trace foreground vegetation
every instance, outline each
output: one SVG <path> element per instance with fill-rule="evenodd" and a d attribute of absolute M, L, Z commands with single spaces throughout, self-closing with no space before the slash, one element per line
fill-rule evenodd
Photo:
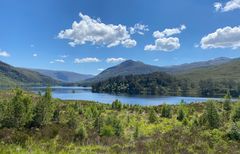
<path fill-rule="evenodd" d="M 51 98 L 51 89 L 47 89 L 44 95 L 37 95 L 25 92 L 19 89 L 8 91 L 0 91 L 0 153 L 101 153 L 197 153 L 240 153 L 240 102 L 231 102 L 231 97 L 229 93 L 225 96 L 224 102 L 209 101 L 205 103 L 201 103 L 185 104 L 183 101 L 178 105 L 143 106 L 122 104 L 117 100 L 110 104 L 106 104 L 84 101 L 64 101 Z"/>

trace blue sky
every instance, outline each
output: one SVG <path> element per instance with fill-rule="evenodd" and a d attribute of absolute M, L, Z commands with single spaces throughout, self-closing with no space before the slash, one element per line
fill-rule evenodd
<path fill-rule="evenodd" d="M 107 0 L 44 0 L 38 1 L 24 0 L 20 2 L 17 0 L 0 0 L 0 60 L 19 67 L 51 69 L 58 70 L 65 70 L 88 74 L 98 74 L 102 70 L 117 64 L 126 59 L 130 59 L 142 61 L 146 63 L 160 66 L 173 65 L 211 59 L 219 57 L 240 57 L 240 4 L 239 0 L 210 0 L 206 1 L 186 0 L 123 0 L 119 1 Z M 75 20 L 76 27 L 71 27 Z"/>

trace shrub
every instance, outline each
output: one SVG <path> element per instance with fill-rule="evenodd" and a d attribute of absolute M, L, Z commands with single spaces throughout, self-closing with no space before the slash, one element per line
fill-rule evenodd
<path fill-rule="evenodd" d="M 157 122 L 157 117 L 156 113 L 154 109 L 151 109 L 149 116 L 149 121 L 150 123 L 154 123 Z"/>
<path fill-rule="evenodd" d="M 208 103 L 207 101 L 207 105 L 205 110 L 206 114 L 206 118 L 208 123 L 208 125 L 211 129 L 216 128 L 218 128 L 220 125 L 220 120 L 218 112 L 216 107 L 213 101 L 209 101 Z"/>
<path fill-rule="evenodd" d="M 109 137 L 114 136 L 114 132 L 115 134 L 113 127 L 110 125 L 104 125 L 102 129 L 101 130 L 101 134 L 99 135 Z"/>
<path fill-rule="evenodd" d="M 170 118 L 172 117 L 171 108 L 170 106 L 165 104 L 164 106 L 163 104 L 161 115 L 161 117 Z"/>
<path fill-rule="evenodd" d="M 83 124 L 79 124 L 81 125 L 75 130 L 75 140 L 78 140 L 83 141 L 86 137 L 87 139 L 88 134 L 87 136 L 87 132 L 86 129 Z"/>
<path fill-rule="evenodd" d="M 233 123 L 231 130 L 229 131 L 227 135 L 228 135 L 228 137 L 232 140 L 236 140 L 240 141 L 240 128 L 237 123 Z"/>

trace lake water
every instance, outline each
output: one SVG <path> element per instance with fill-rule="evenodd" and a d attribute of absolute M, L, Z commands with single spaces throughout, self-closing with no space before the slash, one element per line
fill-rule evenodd
<path fill-rule="evenodd" d="M 131 104 L 148 105 L 157 105 L 166 103 L 167 104 L 177 104 L 182 100 L 183 100 L 187 103 L 198 102 L 202 102 L 206 101 L 210 99 L 217 100 L 221 100 L 218 98 L 212 98 L 192 97 L 188 97 L 168 96 L 163 96 L 165 97 L 159 96 L 136 96 L 120 95 L 101 93 L 95 93 L 91 92 L 91 88 L 77 87 L 52 87 L 52 93 L 54 98 L 58 98 L 64 100 L 87 100 L 99 102 L 104 103 L 111 103 L 115 100 L 117 99 L 121 101 L 123 103 Z M 46 87 L 33 87 L 28 90 L 30 90 L 36 93 L 40 92 L 44 92 Z"/>

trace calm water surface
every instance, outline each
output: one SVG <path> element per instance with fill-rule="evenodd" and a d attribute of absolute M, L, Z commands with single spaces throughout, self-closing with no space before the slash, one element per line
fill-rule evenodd
<path fill-rule="evenodd" d="M 77 87 L 52 87 L 53 95 L 54 98 L 58 98 L 64 100 L 87 100 L 99 102 L 104 103 L 111 103 L 115 100 L 117 99 L 124 103 L 130 104 L 149 105 L 157 105 L 165 103 L 170 104 L 177 104 L 182 100 L 183 100 L 187 103 L 197 102 L 201 102 L 206 101 L 210 99 L 219 100 L 219 98 L 212 98 L 192 97 L 188 97 L 168 96 L 163 96 L 165 97 L 159 96 L 136 96 L 120 95 L 101 93 L 95 93 L 91 92 L 91 88 Z M 46 87 L 33 87 L 28 90 L 30 90 L 36 93 L 45 91 Z"/>

